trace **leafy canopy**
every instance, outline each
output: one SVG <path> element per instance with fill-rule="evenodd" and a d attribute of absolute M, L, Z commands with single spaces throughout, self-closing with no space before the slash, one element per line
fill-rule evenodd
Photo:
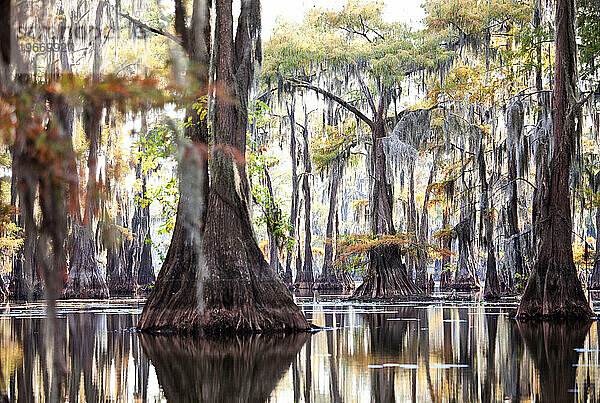
<path fill-rule="evenodd" d="M 329 11 L 319 8 L 308 13 L 302 24 L 284 23 L 277 26 L 271 40 L 265 47 L 264 74 L 268 80 L 284 76 L 309 76 L 320 73 L 324 70 L 342 72 L 347 76 L 349 68 L 356 67 L 369 74 L 371 78 L 390 83 L 399 83 L 408 73 L 426 68 L 431 68 L 450 59 L 451 53 L 444 51 L 437 36 L 413 31 L 405 25 L 397 22 L 390 23 L 383 21 L 383 6 L 381 2 L 350 0 L 341 10 Z"/>

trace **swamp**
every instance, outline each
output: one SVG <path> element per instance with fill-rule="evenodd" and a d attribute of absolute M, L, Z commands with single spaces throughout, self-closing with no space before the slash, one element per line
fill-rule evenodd
<path fill-rule="evenodd" d="M 600 3 L 596 0 L 283 0 L 0 0 L 0 402 L 543 402 L 600 402 L 600 48 Z"/>

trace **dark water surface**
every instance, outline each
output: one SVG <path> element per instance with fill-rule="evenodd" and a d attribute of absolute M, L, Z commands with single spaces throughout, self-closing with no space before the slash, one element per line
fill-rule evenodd
<path fill-rule="evenodd" d="M 518 401 L 571 401 L 594 402 L 599 400 L 600 351 L 597 322 L 581 325 L 517 324 L 506 317 L 511 304 L 449 303 L 354 304 L 330 299 L 298 298 L 299 304 L 314 324 L 325 327 L 320 333 L 289 336 L 253 336 L 219 340 L 141 335 L 134 330 L 143 300 L 80 301 L 59 303 L 59 330 L 65 339 L 56 345 L 62 349 L 66 374 L 61 390 L 62 401 L 113 402 L 231 402 L 291 402 Z M 0 306 L 0 393 L 11 402 L 45 401 L 51 380 L 46 370 L 49 355 L 44 340 L 44 304 Z"/>

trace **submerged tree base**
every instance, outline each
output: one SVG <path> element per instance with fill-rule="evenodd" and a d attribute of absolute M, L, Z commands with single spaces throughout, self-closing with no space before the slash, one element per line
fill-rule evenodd
<path fill-rule="evenodd" d="M 404 297 L 422 294 L 422 290 L 409 278 L 406 266 L 402 260 L 402 254 L 399 247 L 393 245 L 380 247 L 371 251 L 370 264 L 370 272 L 365 278 L 362 284 L 356 289 L 351 298 L 353 299 L 378 298 L 387 298 Z"/>
<path fill-rule="evenodd" d="M 208 216 L 203 236 L 204 260 L 200 259 L 195 236 L 185 224 L 179 214 L 167 256 L 140 318 L 138 326 L 141 331 L 152 332 L 231 334 L 282 332 L 288 333 L 311 330 L 305 316 L 295 303 L 291 294 L 277 273 L 270 268 L 254 239 L 246 209 L 240 209 L 241 214 L 232 211 L 230 205 L 223 203 L 219 195 L 212 193 L 209 199 L 209 208 L 214 212 Z M 226 228 L 221 224 L 228 221 L 230 225 Z"/>
<path fill-rule="evenodd" d="M 480 290 L 481 288 L 479 285 L 471 282 L 468 282 L 464 283 L 458 283 L 452 284 L 450 288 L 459 292 L 472 292 Z"/>
<path fill-rule="evenodd" d="M 560 267 L 555 262 L 551 262 L 544 268 L 534 266 L 534 272 L 527 285 L 517 312 L 517 319 L 524 321 L 531 320 L 557 321 L 564 320 L 590 320 L 594 314 L 586 297 L 574 267 Z"/>
<path fill-rule="evenodd" d="M 337 291 L 346 292 L 354 290 L 354 285 L 352 281 L 352 283 L 335 281 L 327 282 L 320 279 L 315 283 L 314 288 L 315 290 L 324 291 Z"/>
<path fill-rule="evenodd" d="M 324 273 L 318 277 L 315 283 L 313 288 L 316 290 L 325 291 L 340 291 L 345 292 L 350 291 L 354 289 L 354 282 L 351 276 L 346 272 L 341 270 L 337 270 L 334 268 L 330 268 L 327 273 Z"/>
<path fill-rule="evenodd" d="M 109 291 L 105 280 L 99 271 L 95 255 L 95 249 L 94 242 L 91 230 L 85 227 L 73 224 L 74 238 L 74 244 L 71 251 L 69 273 L 63 296 L 67 299 L 83 298 L 84 299 L 104 299 L 109 297 Z"/>

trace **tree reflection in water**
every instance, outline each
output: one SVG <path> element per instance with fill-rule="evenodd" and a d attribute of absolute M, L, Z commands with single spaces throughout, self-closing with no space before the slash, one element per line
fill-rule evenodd
<path fill-rule="evenodd" d="M 207 339 L 192 337 L 168 336 L 160 336 L 144 334 L 139 335 L 144 352 L 149 358 L 155 369 L 158 379 L 166 398 L 171 402 L 261 402 L 266 401 L 277 384 L 309 337 L 306 332 L 292 335 L 252 335 L 218 339 Z"/>
<path fill-rule="evenodd" d="M 309 320 L 325 329 L 317 333 L 291 336 L 259 335 L 222 340 L 143 335 L 134 330 L 140 306 L 130 301 L 86 303 L 74 309 L 70 303 L 60 303 L 58 326 L 64 345 L 54 347 L 64 353 L 66 370 L 61 390 L 61 401 L 80 402 L 148 402 L 217 401 L 322 402 L 417 401 L 422 402 L 567 401 L 595 402 L 600 392 L 600 355 L 598 322 L 579 326 L 518 323 L 506 318 L 510 305 L 438 303 L 362 304 L 309 299 L 300 303 Z M 46 371 L 47 353 L 44 342 L 43 306 L 30 304 L 13 306 L 0 315 L 0 403 L 6 398 L 11 402 L 47 402 L 51 379 Z"/>
<path fill-rule="evenodd" d="M 528 322 L 517 324 L 524 342 L 535 364 L 540 382 L 540 386 L 537 400 L 545 402 L 565 402 L 574 400 L 576 391 L 576 377 L 580 353 L 575 349 L 582 348 L 592 322 L 578 322 L 546 323 Z"/>

